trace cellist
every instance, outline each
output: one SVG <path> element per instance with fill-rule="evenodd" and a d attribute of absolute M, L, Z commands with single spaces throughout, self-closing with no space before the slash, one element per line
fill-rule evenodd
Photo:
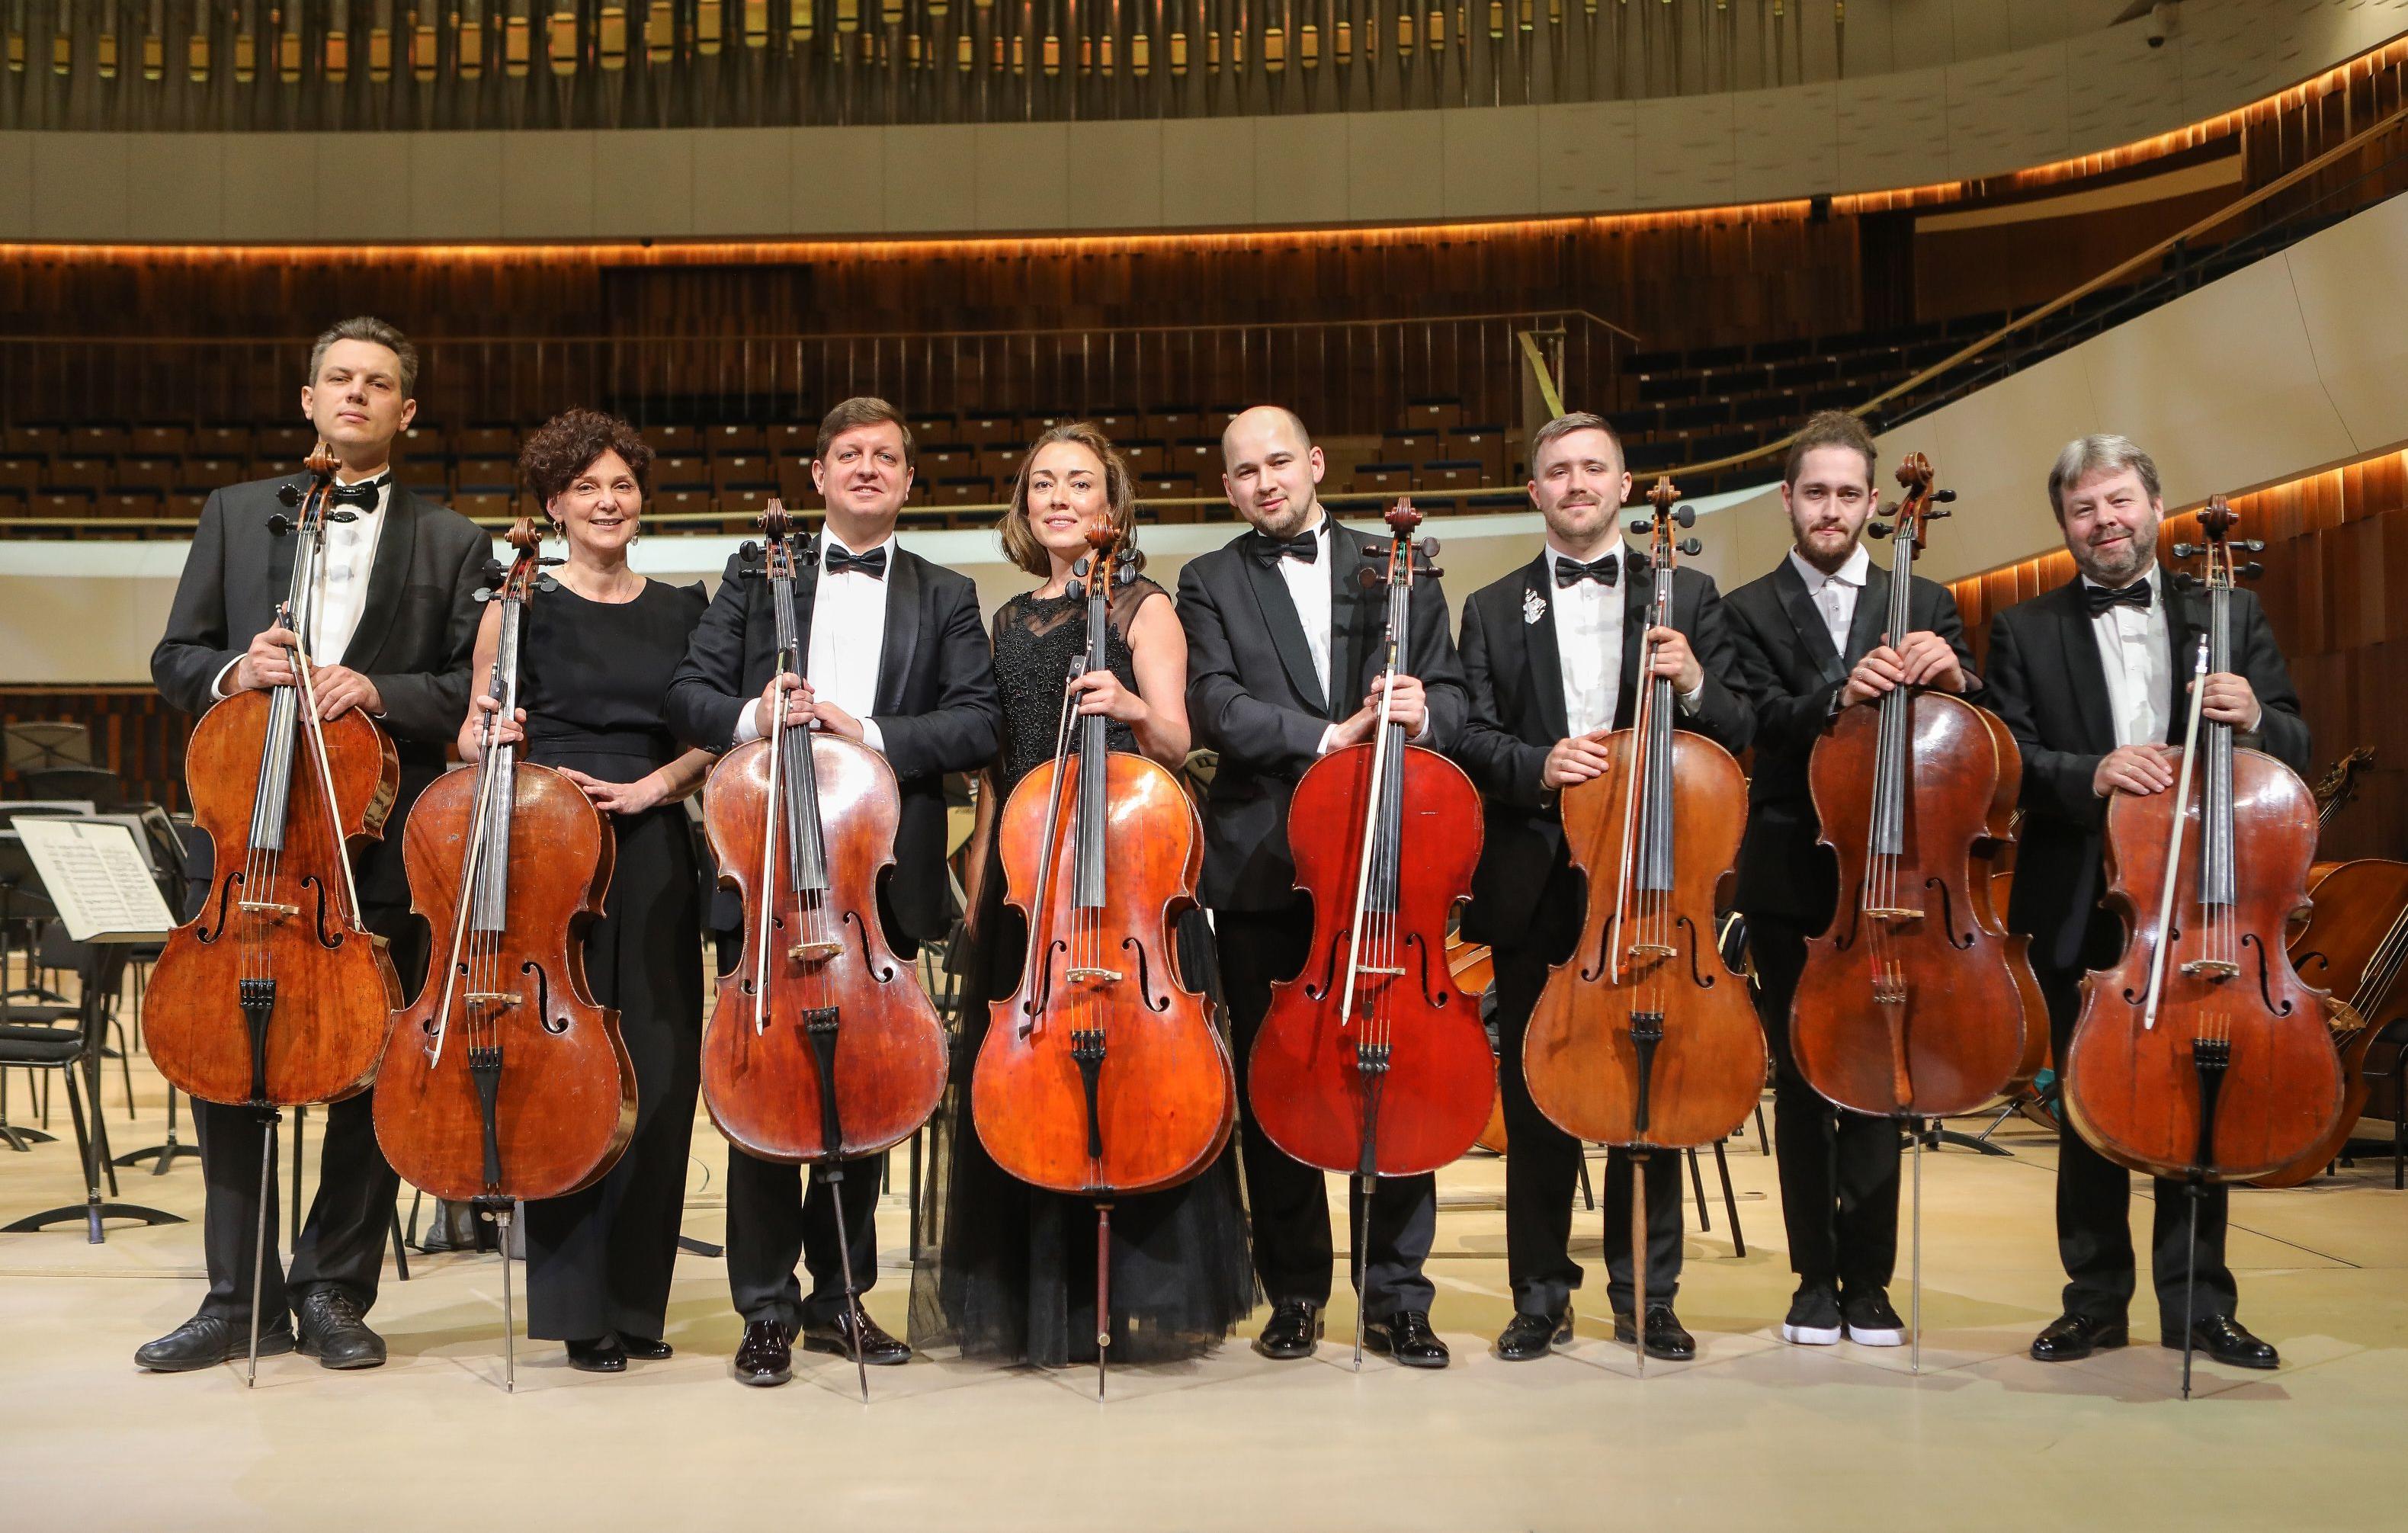
<path fill-rule="evenodd" d="M 1746 747 L 1755 724 L 1717 591 L 1703 572 L 1676 568 L 1671 625 L 1647 628 L 1650 584 L 1622 537 L 1620 512 L 1631 487 L 1620 439 L 1600 415 L 1580 411 L 1555 419 L 1531 437 L 1529 494 L 1547 526 L 1542 548 L 1531 562 L 1470 595 L 1462 612 L 1462 657 L 1471 711 L 1453 753 L 1484 793 L 1484 841 L 1462 929 L 1469 939 L 1491 944 L 1496 969 L 1500 1087 L 1511 1150 L 1507 1156 L 1508 1268 L 1515 1311 L 1495 1347 L 1506 1361 L 1538 1359 L 1572 1338 L 1571 1293 L 1584 1274 L 1569 1255 L 1573 1196 L 1582 1148 L 1533 1105 L 1522 1068 L 1522 1039 L 1551 966 L 1564 960 L 1580 937 L 1583 891 L 1566 851 L 1557 800 L 1562 788 L 1600 775 L 1605 736 L 1630 725 L 1641 691 L 1639 668 L 1649 638 L 1656 639 L 1654 674 L 1673 681 L 1682 728 L 1698 731 L 1735 752 Z M 1648 1311 L 1643 1322 L 1648 1354 L 1679 1360 L 1696 1350 L 1672 1308 L 1681 1260 L 1683 1219 L 1677 1154 L 1648 1157 Z M 1609 1293 L 1619 1338 L 1629 1340 L 1640 1327 L 1628 1247 L 1608 1241 Z M 1607 1225 L 1629 1227 L 1630 1164 L 1619 1149 L 1608 1156 Z"/>
<path fill-rule="evenodd" d="M 2000 612 L 1991 626 L 1988 701 L 2023 751 L 2023 824 L 2007 924 L 2032 938 L 2031 960 L 2046 1001 L 2057 1058 L 2065 1059 L 2085 969 L 2112 966 L 2123 947 L 2120 921 L 2099 903 L 2106 883 L 2101 849 L 2108 797 L 2114 794 L 2155 795 L 2174 787 L 2189 694 L 2186 664 L 2206 626 L 2205 602 L 2198 594 L 2172 589 L 2156 553 L 2163 510 L 2157 467 L 2148 454 L 2122 436 L 2092 435 L 2067 444 L 2048 476 L 2048 495 L 2080 579 Z M 2034 1339 L 2030 1354 L 2040 1361 L 2070 1361 L 2128 1343 L 2128 1308 L 2138 1280 L 2128 1220 L 2130 1175 L 2089 1146 L 2068 1122 L 2062 1123 L 2056 1207 L 2059 1253 L 2068 1276 L 2061 1314 Z M 2229 1191 L 2220 1182 L 2202 1189 L 2196 1252 L 2187 1252 L 2185 1184 L 2157 1182 L 2151 1258 L 2162 1345 L 2181 1347 L 2186 1270 L 2195 1254 L 2199 1306 L 2189 1339 L 2201 1354 L 2237 1367 L 2272 1369 L 2279 1354 L 2237 1321 L 2238 1286 L 2224 1258 Z M 2312 742 L 2278 643 L 2255 595 L 2237 589 L 2230 595 L 2232 670 L 2206 675 L 2200 710 L 2300 772 L 2307 768 Z"/>
<path fill-rule="evenodd" d="M 1904 1325 L 1886 1297 L 1896 1257 L 1900 1153 L 1896 1121 L 1838 1110 L 1799 1072 L 1790 1048 L 1789 1017 L 1810 937 L 1828 927 L 1839 894 L 1832 858 L 1816 854 L 1817 817 L 1808 785 L 1808 764 L 1815 742 L 1841 710 L 1910 684 L 1964 695 L 1979 687 L 1956 608 L 1946 587 L 1916 575 L 1909 595 L 1915 630 L 1904 636 L 1885 635 L 1891 575 L 1870 559 L 1861 537 L 1876 503 L 1876 445 L 1859 419 L 1843 411 L 1821 411 L 1806 421 L 1787 452 L 1780 493 L 1795 545 L 1772 571 L 1732 592 L 1727 604 L 1742 670 L 1755 695 L 1756 721 L 1748 824 L 1738 867 L 1735 903 L 1746 920 L 1749 950 L 1758 978 L 1757 1003 L 1775 1067 L 1775 1147 L 1791 1263 L 1799 1282 L 1779 1333 L 1792 1343 L 1899 1346 Z"/>
<path fill-rule="evenodd" d="M 1256 406 L 1233 418 L 1223 435 L 1225 492 L 1252 529 L 1182 570 L 1177 610 L 1188 642 L 1187 708 L 1196 741 L 1219 752 L 1218 769 L 1203 810 L 1206 847 L 1198 894 L 1214 917 L 1216 951 L 1240 1087 L 1243 1159 L 1257 1274 L 1274 1308 L 1254 1346 L 1275 1361 L 1312 1356 L 1331 1285 L 1334 1254 L 1323 1173 L 1286 1155 L 1256 1126 L 1246 1061 L 1269 1004 L 1271 984 L 1300 970 L 1312 938 L 1311 909 L 1297 893 L 1285 819 L 1296 781 L 1321 754 L 1370 738 L 1379 724 L 1379 697 L 1366 695 L 1379 671 L 1386 593 L 1361 585 L 1358 572 L 1382 567 L 1361 534 L 1338 525 L 1316 498 L 1326 462 L 1298 417 L 1280 406 Z M 1362 1295 L 1369 1344 L 1408 1367 L 1444 1368 L 1449 1352 L 1428 1324 L 1434 1286 L 1422 1272 L 1436 1229 L 1433 1177 L 1380 1178 L 1371 1202 Z M 1455 739 L 1466 708 L 1462 678 L 1436 580 L 1413 615 L 1389 710 L 1413 742 L 1443 751 Z"/>
<path fill-rule="evenodd" d="M 195 716 L 235 692 L 293 684 L 287 647 L 305 639 L 323 717 L 360 708 L 395 739 L 402 769 L 385 836 L 353 852 L 364 924 L 386 940 L 402 984 L 413 993 L 425 973 L 427 928 L 411 911 L 399 833 L 417 794 L 444 770 L 445 750 L 468 706 L 469 662 L 491 539 L 465 518 L 394 483 L 393 443 L 415 414 L 416 351 L 398 329 L 364 316 L 333 324 L 316 339 L 300 395 L 303 414 L 337 457 L 334 509 L 350 517 L 330 525 L 307 634 L 296 636 L 275 623 L 294 555 L 270 524 L 287 512 L 278 491 L 301 480 L 291 475 L 221 488 L 205 504 L 164 633 L 150 658 L 153 679 L 168 704 Z M 260 1330 L 262 1355 L 299 1351 L 330 1368 L 375 1368 L 386 1360 L 386 1345 L 363 1318 L 375 1300 L 398 1182 L 377 1145 L 366 1092 L 327 1108 L 317 1191 L 287 1271 L 267 1263 Z M 137 1366 L 156 1372 L 209 1368 L 244 1350 L 252 1305 L 251 1277 L 265 1129 L 256 1110 L 194 1100 L 206 1186 L 203 1234 L 209 1289 L 196 1316 L 136 1353 Z M 267 1193 L 267 1247 L 274 1250 L 276 1193 Z"/>
<path fill-rule="evenodd" d="M 765 581 L 746 578 L 741 554 L 734 556 L 670 682 L 665 711 L 671 729 L 689 745 L 718 752 L 771 734 L 782 690 L 785 724 L 829 730 L 882 752 L 901 786 L 895 867 L 879 897 L 886 940 L 899 957 L 946 934 L 954 912 L 945 872 L 944 774 L 982 766 L 996 751 L 1001 718 L 987 634 L 971 580 L 899 547 L 894 530 L 912 481 L 914 445 L 907 424 L 892 404 L 867 395 L 839 402 L 821 423 L 810 469 L 827 513 L 817 561 L 799 574 L 796 599 L 806 676 L 778 675 L 773 608 Z M 904 1364 L 910 1349 L 849 1304 L 837 1232 L 837 1194 L 816 1177 L 806 1198 L 799 1166 L 758 1159 L 730 1146 L 726 1257 L 733 1300 L 747 1325 L 734 1363 L 739 1382 L 771 1387 L 790 1379 L 792 1342 L 832 1354 L 855 1352 L 853 1315 L 860 1316 L 859 1357 L 872 1367 Z M 854 1293 L 866 1294 L 876 1280 L 875 1196 L 856 1194 L 843 1209 Z M 709 924 L 720 932 L 740 926 L 740 914 L 728 909 Z M 798 1256 L 813 1279 L 806 1295 L 794 1275 Z M 734 891 L 721 891 L 723 908 L 738 904 Z"/>

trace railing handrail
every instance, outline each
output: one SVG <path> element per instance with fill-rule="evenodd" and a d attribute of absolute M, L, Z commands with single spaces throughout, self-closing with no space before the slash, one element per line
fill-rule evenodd
<path fill-rule="evenodd" d="M 2198 236 L 2239 217 L 2347 155 L 2408 122 L 2407 105 L 2364 129 L 2172 236 L 2167 236 L 2046 303 L 2019 317 L 1846 411 L 1862 419 L 1886 402 L 1911 392 L 1991 349 L 2012 336 L 2111 285 Z M 1758 461 L 1791 446 L 1801 433 L 1795 431 L 1747 451 L 1663 470 L 1668 476 L 1696 476 Z"/>

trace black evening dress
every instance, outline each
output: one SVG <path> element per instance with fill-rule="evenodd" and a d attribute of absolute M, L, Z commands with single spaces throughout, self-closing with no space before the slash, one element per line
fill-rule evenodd
<path fill-rule="evenodd" d="M 1002 905 L 1003 875 L 990 837 L 975 940 L 954 954 L 950 967 L 960 976 L 961 1013 L 953 1080 L 935 1121 L 925 1228 L 935 1255 L 915 1270 L 910 1317 L 911 1340 L 921 1348 L 955 1347 L 968 1357 L 1051 1367 L 1094 1360 L 1095 1214 L 1089 1200 L 1034 1188 L 1001 1170 L 985 1153 L 970 1119 L 970 1080 L 989 1022 L 988 999 L 1008 997 L 1017 983 L 1026 929 L 1017 911 Z M 1111 1220 L 1111 1357 L 1118 1362 L 1176 1361 L 1209 1353 L 1251 1311 L 1256 1297 L 1234 1140 L 1203 1173 L 1170 1190 L 1115 1199 Z M 1053 757 L 1068 666 L 1086 645 L 1083 599 L 1070 595 L 1045 600 L 1029 592 L 1009 601 L 994 620 L 995 662 L 1004 714 L 997 804 L 1028 772 Z M 1107 643 L 1111 667 L 1125 686 L 1137 687 L 1128 628 L 1145 601 L 1168 595 L 1152 580 L 1140 580 L 1115 592 Z M 1210 941 L 1200 912 L 1189 912 L 1179 932 L 1179 959 L 1186 982 L 1211 995 Z M 1131 727 L 1113 722 L 1108 733 L 1111 750 L 1136 752 Z"/>
<path fill-rule="evenodd" d="M 638 1111 L 633 1139 L 609 1173 L 581 1193 L 525 1205 L 529 1336 L 549 1340 L 664 1336 L 698 1088 L 703 982 L 698 876 L 685 806 L 681 801 L 612 818 L 617 859 L 601 917 L 588 928 L 583 963 L 596 1002 L 615 1009 L 636 1077 Z M 534 595 L 523 609 L 520 701 L 526 713 L 524 760 L 611 781 L 635 781 L 682 753 L 664 723 L 662 705 L 669 679 L 708 604 L 704 589 L 649 581 L 631 602 L 591 602 L 564 586 Z"/>

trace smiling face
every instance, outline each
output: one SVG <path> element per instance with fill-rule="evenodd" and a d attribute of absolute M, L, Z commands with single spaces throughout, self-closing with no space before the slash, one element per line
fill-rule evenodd
<path fill-rule="evenodd" d="M 1324 475 L 1325 462 L 1321 449 L 1310 445 L 1295 415 L 1278 407 L 1255 407 L 1236 417 L 1223 434 L 1225 492 L 1240 514 L 1256 529 L 1277 539 L 1292 537 L 1314 523 L 1318 517 L 1317 486 Z"/>
<path fill-rule="evenodd" d="M 346 463 L 379 462 L 415 414 L 415 401 L 403 397 L 399 359 L 394 351 L 377 342 L 345 338 L 327 346 L 315 380 L 302 389 L 301 405 L 317 431 Z"/>
<path fill-rule="evenodd" d="M 1074 441 L 1057 441 L 1039 449 L 1029 463 L 1025 513 L 1032 537 L 1060 564 L 1071 563 L 1088 554 L 1087 530 L 1109 523 L 1111 509 L 1106 467 L 1090 448 Z"/>
<path fill-rule="evenodd" d="M 1592 428 L 1568 432 L 1542 444 L 1533 464 L 1529 493 L 1554 538 L 1563 551 L 1584 558 L 1612 541 L 1619 509 L 1627 498 L 1631 482 L 1614 439 L 1609 433 Z"/>
<path fill-rule="evenodd" d="M 1813 449 L 1802 456 L 1795 481 L 1782 485 L 1781 495 L 1791 523 L 1796 547 L 1802 560 L 1827 574 L 1836 571 L 1851 557 L 1872 508 L 1870 465 L 1861 451 L 1846 446 L 1827 446 Z"/>
<path fill-rule="evenodd" d="M 642 494 L 635 474 L 617 451 L 607 450 L 580 471 L 564 490 L 547 503 L 546 511 L 566 535 L 574 552 L 616 557 L 637 535 Z"/>
<path fill-rule="evenodd" d="M 2130 582 L 2154 565 L 2158 528 L 2163 513 L 2161 501 L 2149 494 L 2138 472 L 2129 466 L 2098 470 L 2063 490 L 2060 518 L 2067 546 L 2080 570 L 2100 584 L 2120 586 Z"/>
<path fill-rule="evenodd" d="M 881 421 L 845 430 L 831 440 L 825 452 L 811 463 L 814 484 L 824 497 L 831 530 L 850 548 L 862 552 L 882 542 L 891 533 L 912 483 L 913 469 L 908 465 L 902 428 L 892 421 Z"/>

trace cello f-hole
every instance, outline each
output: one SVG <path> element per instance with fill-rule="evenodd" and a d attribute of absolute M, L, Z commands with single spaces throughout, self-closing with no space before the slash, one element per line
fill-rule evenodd
<path fill-rule="evenodd" d="M 2258 966 L 2261 1000 L 2271 1014 L 2279 1017 L 2290 1016 L 2295 1009 L 2293 1003 L 2286 999 L 2277 1005 L 2271 993 L 2271 980 L 2270 966 L 2266 947 L 2258 933 L 2253 931 L 2242 935 L 2241 945 L 2244 948 L 2255 948 L 2258 957 Z"/>
<path fill-rule="evenodd" d="M 1946 882 L 1935 875 L 1925 880 L 1926 890 L 1936 890 L 1940 895 L 1942 929 L 1945 939 L 1955 948 L 1960 951 L 1970 951 L 1976 939 L 1976 933 L 1966 931 L 1960 940 L 1954 918 L 1953 900 Z"/>
<path fill-rule="evenodd" d="M 1124 952 L 1135 952 L 1138 962 L 1138 980 L 1141 1002 L 1149 1010 L 1158 1013 L 1167 1011 L 1170 1003 L 1168 995 L 1160 995 L 1153 981 L 1145 945 L 1135 937 L 1124 937 L 1121 945 Z"/>
<path fill-rule="evenodd" d="M 847 909 L 842 921 L 853 926 L 864 963 L 878 982 L 884 983 L 893 980 L 896 972 L 892 966 L 880 967 L 871 955 L 867 926 L 857 910 Z"/>

